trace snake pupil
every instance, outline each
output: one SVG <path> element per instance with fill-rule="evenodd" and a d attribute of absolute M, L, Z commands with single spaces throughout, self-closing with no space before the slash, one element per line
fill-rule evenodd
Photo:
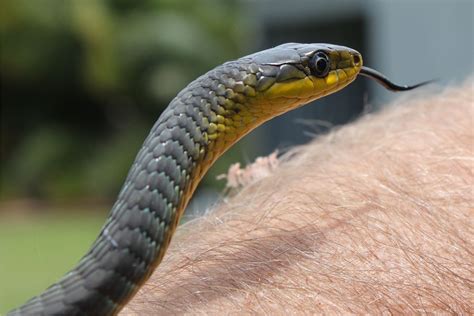
<path fill-rule="evenodd" d="M 317 62 L 317 67 L 318 71 L 322 72 L 326 69 L 327 65 L 327 62 L 324 60 L 323 59 L 319 59 Z"/>
<path fill-rule="evenodd" d="M 330 67 L 329 57 L 323 52 L 319 51 L 312 58 L 310 63 L 310 67 L 312 71 L 314 76 L 319 77 L 324 77 L 329 73 Z"/>

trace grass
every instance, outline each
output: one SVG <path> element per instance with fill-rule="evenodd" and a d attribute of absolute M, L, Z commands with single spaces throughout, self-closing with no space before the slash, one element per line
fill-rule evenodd
<path fill-rule="evenodd" d="M 0 215 L 0 315 L 4 315 L 9 310 L 23 303 L 28 299 L 42 291 L 54 282 L 77 263 L 80 258 L 87 250 L 97 235 L 105 219 L 105 214 L 101 212 L 92 213 L 68 212 L 69 216 L 54 213 L 43 216 L 30 216 L 26 219 L 13 216 Z"/>

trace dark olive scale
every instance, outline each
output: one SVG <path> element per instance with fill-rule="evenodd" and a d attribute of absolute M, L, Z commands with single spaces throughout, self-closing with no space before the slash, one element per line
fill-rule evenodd
<path fill-rule="evenodd" d="M 261 76 L 258 80 L 256 88 L 258 91 L 262 91 L 266 90 L 276 82 L 276 78 L 272 77 L 269 77 Z"/>
<path fill-rule="evenodd" d="M 306 75 L 305 73 L 301 72 L 298 68 L 294 66 L 289 64 L 287 64 L 280 66 L 280 68 L 277 77 L 276 75 L 276 80 L 280 82 L 283 81 L 290 79 L 302 79 L 307 76 Z"/>

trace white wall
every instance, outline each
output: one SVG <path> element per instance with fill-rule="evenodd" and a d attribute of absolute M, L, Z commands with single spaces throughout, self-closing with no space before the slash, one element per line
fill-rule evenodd
<path fill-rule="evenodd" d="M 454 84 L 463 80 L 474 73 L 474 28 L 473 24 L 474 14 L 474 0 L 416 0 L 382 1 L 372 0 L 366 2 L 369 16 L 369 23 L 367 28 L 370 64 L 384 73 L 397 82 L 412 83 L 438 77 L 440 84 Z M 392 95 L 379 89 L 373 92 L 383 100 Z"/>

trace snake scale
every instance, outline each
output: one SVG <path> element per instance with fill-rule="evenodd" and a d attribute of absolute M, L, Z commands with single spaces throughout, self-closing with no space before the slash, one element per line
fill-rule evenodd
<path fill-rule="evenodd" d="M 41 294 L 31 299 L 18 309 L 11 311 L 8 315 L 116 315 L 134 295 L 161 261 L 187 204 L 202 177 L 219 156 L 250 131 L 269 119 L 344 88 L 360 74 L 373 78 L 390 90 L 398 91 L 409 90 L 418 86 L 397 86 L 375 70 L 362 66 L 362 56 L 356 51 L 346 47 L 328 44 L 306 44 L 288 43 L 225 63 L 193 81 L 173 99 L 152 128 L 136 158 L 114 205 L 97 239 L 75 267 Z"/>

